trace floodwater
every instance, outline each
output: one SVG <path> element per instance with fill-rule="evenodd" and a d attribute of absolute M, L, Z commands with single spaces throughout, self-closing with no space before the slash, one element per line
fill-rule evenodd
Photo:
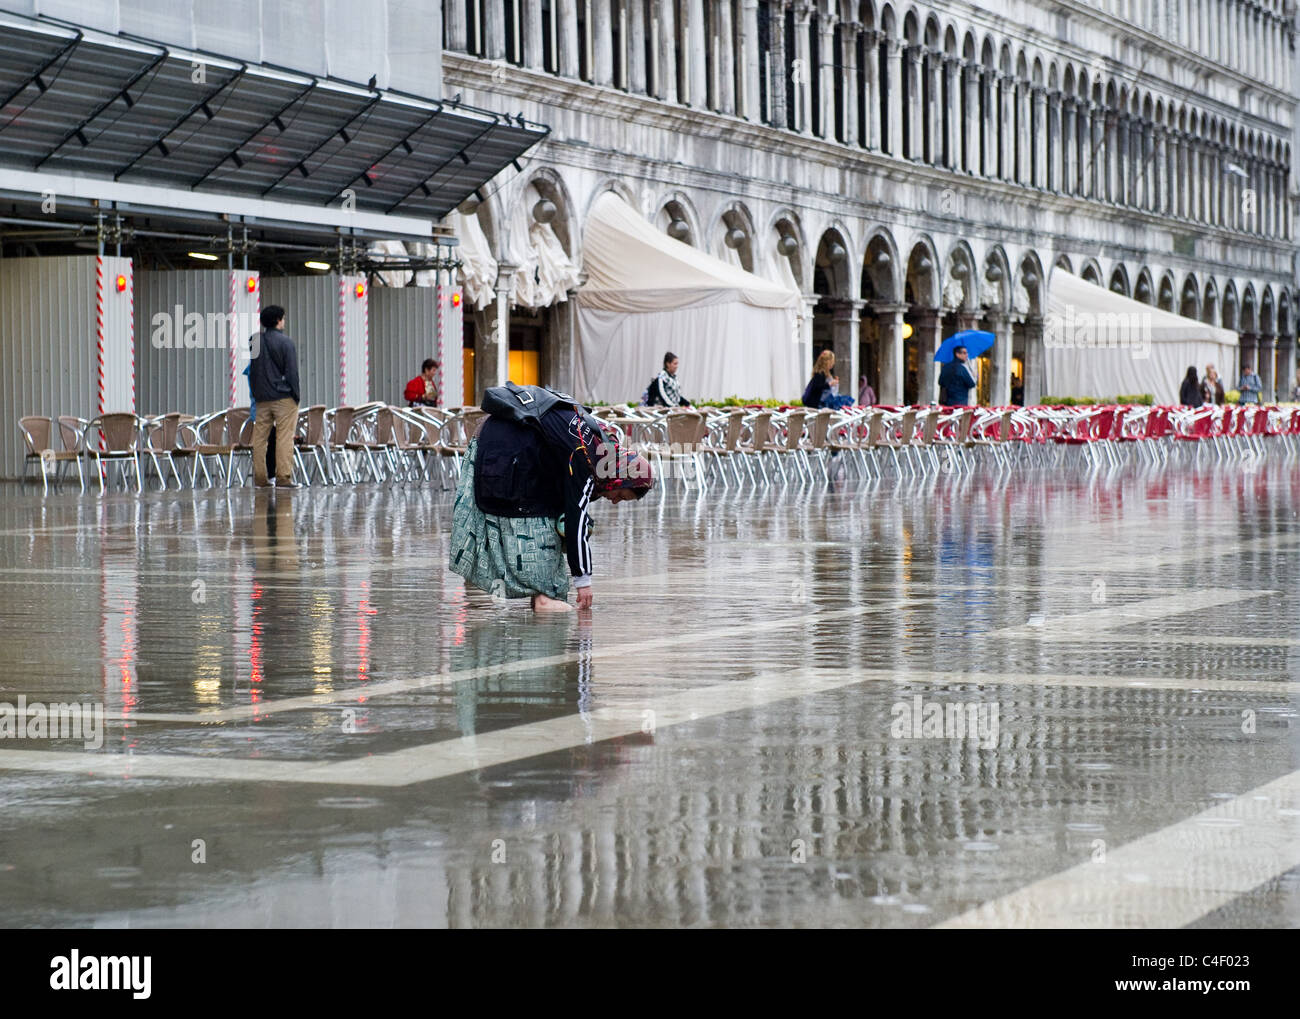
<path fill-rule="evenodd" d="M 0 703 L 103 705 L 102 744 L 13 733 L 0 740 L 0 917 L 11 926 L 924 926 L 965 925 L 1294 927 L 1300 925 L 1300 515 L 1297 465 L 1273 458 L 1244 466 L 977 471 L 973 476 L 702 492 L 675 482 L 642 502 L 596 509 L 594 611 L 547 618 L 467 592 L 445 568 L 451 498 L 434 487 L 86 495 L 0 490 Z"/>

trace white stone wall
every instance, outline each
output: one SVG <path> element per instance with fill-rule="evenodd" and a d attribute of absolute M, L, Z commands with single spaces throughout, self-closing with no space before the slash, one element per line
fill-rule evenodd
<path fill-rule="evenodd" d="M 747 267 L 773 277 L 781 235 L 799 241 L 788 269 L 826 319 L 839 358 L 856 379 L 859 318 L 872 319 L 881 400 L 901 400 L 903 315 L 932 343 L 946 310 L 999 331 L 990 399 L 1003 403 L 1010 391 L 1011 335 L 1033 363 L 1045 282 L 1059 263 L 1128 295 L 1240 331 L 1246 361 L 1260 354 L 1270 375 L 1274 345 L 1281 336 L 1280 380 L 1294 375 L 1294 245 L 1289 185 L 1295 117 L 1292 16 L 1275 0 L 1135 0 L 921 4 L 756 2 L 751 0 L 553 0 L 445 0 L 447 94 L 551 125 L 552 134 L 519 174 L 510 169 L 492 184 L 480 215 L 495 254 L 517 245 L 528 220 L 519 200 L 525 186 L 542 179 L 558 204 L 569 254 L 580 261 L 582 223 L 594 196 L 612 186 L 664 227 L 679 219 L 689 242 L 723 256 L 729 228 L 746 232 L 738 253 Z M 1027 362 L 1026 397 L 1039 396 L 1033 365 Z"/>

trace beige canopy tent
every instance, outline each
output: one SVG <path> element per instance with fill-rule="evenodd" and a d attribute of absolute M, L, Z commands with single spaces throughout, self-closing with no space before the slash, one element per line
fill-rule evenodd
<path fill-rule="evenodd" d="M 585 227 L 583 249 L 587 282 L 577 291 L 578 339 L 575 362 L 577 396 L 601 402 L 635 401 L 662 366 L 663 353 L 672 351 L 682 359 L 679 374 L 683 395 L 695 400 L 730 396 L 791 399 L 802 393 L 804 369 L 795 321 L 800 295 L 786 286 L 768 281 L 665 235 L 611 191 L 596 199 Z"/>
<path fill-rule="evenodd" d="M 1054 396 L 1092 396 L 1106 401 L 1120 395 L 1151 393 L 1158 403 L 1176 403 L 1188 367 L 1194 366 L 1202 377 L 1207 364 L 1214 364 L 1227 388 L 1233 388 L 1238 377 L 1238 338 L 1235 333 L 1147 305 L 1107 290 L 1058 268 L 1051 277 L 1044 333 L 1045 359 L 1045 393 Z"/>

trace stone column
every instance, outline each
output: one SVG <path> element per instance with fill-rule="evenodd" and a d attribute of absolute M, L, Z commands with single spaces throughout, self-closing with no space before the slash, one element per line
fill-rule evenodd
<path fill-rule="evenodd" d="M 628 89 L 631 94 L 646 94 L 647 80 L 645 61 L 645 42 L 646 36 L 645 9 L 643 3 L 635 2 L 628 5 L 629 16 L 628 23 L 628 38 L 625 42 Z M 538 2 L 529 2 L 528 7 L 529 12 L 541 8 Z"/>
<path fill-rule="evenodd" d="M 1045 390 L 1045 367 L 1044 322 L 1042 316 L 1028 316 L 1023 325 L 1023 334 L 1025 338 L 1024 387 L 1024 406 L 1031 406 L 1040 403 Z"/>
<path fill-rule="evenodd" d="M 543 32 L 540 3 L 533 2 L 525 4 L 523 12 L 523 57 L 525 66 L 530 69 L 543 70 Z M 464 6 L 454 3 L 444 7 L 445 10 Z"/>
<path fill-rule="evenodd" d="M 483 327 L 478 332 L 475 356 L 475 378 L 476 399 L 481 405 L 484 389 L 503 384 L 508 380 L 509 324 L 511 303 L 517 266 L 501 262 L 498 267 L 498 274 L 495 290 L 495 301 L 481 313 L 480 323 Z"/>
<path fill-rule="evenodd" d="M 1275 357 L 1277 344 L 1277 335 L 1265 333 L 1259 337 L 1257 370 L 1262 384 L 1261 399 L 1262 403 L 1271 403 L 1276 401 Z"/>
<path fill-rule="evenodd" d="M 673 0 L 659 0 L 652 4 L 652 12 L 658 23 L 656 93 L 661 100 L 674 103 L 678 101 L 677 68 L 677 53 L 675 13 Z"/>
<path fill-rule="evenodd" d="M 843 70 L 843 109 L 841 113 L 843 124 L 843 137 L 845 145 L 856 146 L 860 144 L 858 133 L 859 109 L 859 72 L 857 62 L 858 39 L 863 27 L 857 22 L 844 23 L 841 38 L 841 59 Z"/>
<path fill-rule="evenodd" d="M 988 327 L 997 337 L 992 350 L 993 374 L 990 391 L 990 400 L 992 406 L 1007 406 L 1010 402 L 1011 378 L 1013 342 L 1013 326 L 1010 314 L 999 310 L 991 310 L 986 315 Z"/>
<path fill-rule="evenodd" d="M 864 86 L 862 100 L 864 107 L 866 134 L 863 142 L 867 148 L 873 151 L 880 151 L 882 146 L 881 132 L 879 46 L 879 34 L 874 31 L 864 32 Z"/>
<path fill-rule="evenodd" d="M 1014 101 L 1015 79 L 1009 75 L 998 75 L 998 105 L 1000 125 L 999 136 L 1000 159 L 998 176 L 1004 180 L 1011 181 L 1015 180 L 1014 133 L 1015 128 L 1012 105 Z"/>
<path fill-rule="evenodd" d="M 908 306 L 903 304 L 878 304 L 871 307 L 876 316 L 878 336 L 877 363 L 879 378 L 877 390 L 877 402 L 887 405 L 901 405 L 903 400 L 904 361 L 903 318 Z"/>
<path fill-rule="evenodd" d="M 1059 188 L 1065 194 L 1077 194 L 1079 146 L 1078 147 L 1077 100 L 1071 96 L 1064 96 L 1062 102 L 1061 159 L 1062 171 Z"/>
<path fill-rule="evenodd" d="M 830 141 L 835 141 L 837 133 L 837 112 L 835 94 L 835 84 L 834 33 L 836 19 L 832 14 L 819 18 L 818 53 L 813 56 L 820 68 L 818 77 L 819 91 L 819 122 L 816 132 L 819 136 Z"/>
<path fill-rule="evenodd" d="M 1154 210 L 1161 214 L 1167 214 L 1169 210 L 1169 195 L 1167 133 L 1165 128 L 1161 125 L 1157 125 L 1155 129 L 1155 151 L 1153 163 L 1155 170 L 1155 187 L 1153 193 Z"/>
<path fill-rule="evenodd" d="M 1078 195 L 1091 199 L 1096 197 L 1095 183 L 1096 127 L 1093 106 L 1089 101 L 1085 100 L 1079 102 L 1078 111 L 1080 122 L 1080 143 L 1078 156 L 1080 173 Z"/>
<path fill-rule="evenodd" d="M 904 60 L 903 45 L 898 39 L 890 39 L 887 45 L 888 67 L 888 146 L 889 154 L 897 158 L 903 158 L 902 141 L 903 137 L 902 126 L 904 113 L 903 94 Z"/>
<path fill-rule="evenodd" d="M 944 132 L 945 143 L 941 148 L 942 163 L 948 168 L 955 171 L 962 167 L 961 123 L 962 89 L 960 72 L 962 64 L 958 58 L 942 56 L 945 85 L 945 92 L 937 97 L 938 103 L 947 110 L 947 126 Z M 941 111 L 939 123 L 943 123 Z"/>
<path fill-rule="evenodd" d="M 770 24 L 770 73 L 769 77 L 771 90 L 770 105 L 772 124 L 778 128 L 790 128 L 787 106 L 787 90 L 790 86 L 788 75 L 788 64 L 785 48 L 784 15 L 785 7 L 783 3 L 772 3 L 771 8 L 772 20 Z"/>
<path fill-rule="evenodd" d="M 918 98 L 923 105 L 923 123 L 927 125 L 927 131 L 930 149 L 928 156 L 928 162 L 935 167 L 944 165 L 944 143 L 942 125 L 943 96 L 942 92 L 941 71 L 943 57 L 941 51 L 927 51 L 923 49 L 924 66 L 928 80 L 924 89 L 919 90 Z M 925 92 L 928 88 L 930 100 L 927 106 L 925 102 Z"/>
<path fill-rule="evenodd" d="M 758 33 L 758 0 L 742 0 L 741 15 L 740 93 L 737 97 L 736 112 L 750 121 L 757 122 L 761 120 L 761 93 Z"/>
<path fill-rule="evenodd" d="M 1231 386 L 1225 381 L 1225 388 L 1235 388 L 1241 374 L 1247 365 L 1253 365 L 1258 372 L 1259 366 L 1257 354 L 1258 334 L 1253 332 L 1241 332 L 1239 336 L 1239 349 L 1238 378 L 1230 380 Z M 1239 322 L 1242 315 L 1241 305 L 1238 304 L 1238 314 Z"/>
<path fill-rule="evenodd" d="M 1013 136 L 1016 152 L 1016 158 L 1014 162 L 1014 179 L 1019 183 L 1027 185 L 1032 183 L 1033 161 L 1031 124 L 1032 112 L 1031 87 L 1029 83 L 1016 80 L 1013 96 L 1014 110 Z"/>
<path fill-rule="evenodd" d="M 706 43 L 704 27 L 703 0 L 687 0 L 685 7 L 686 24 L 685 28 L 686 48 L 682 56 L 686 63 L 685 84 L 689 92 L 681 98 L 683 102 L 697 109 L 707 109 L 707 76 Z"/>
<path fill-rule="evenodd" d="M 840 381 L 840 395 L 853 395 L 856 400 L 858 378 L 861 373 L 859 355 L 860 311 L 865 302 L 858 300 L 837 300 L 832 302 L 832 348 L 836 362 L 836 374 Z"/>
<path fill-rule="evenodd" d="M 467 49 L 468 29 L 466 19 L 466 6 L 462 3 L 444 4 L 443 15 L 445 21 L 446 43 L 446 50 L 464 53 Z"/>
<path fill-rule="evenodd" d="M 550 308 L 551 326 L 549 333 L 549 350 L 543 355 L 546 359 L 543 384 L 567 393 L 573 392 L 574 374 L 574 354 L 576 347 L 576 290 L 569 290 L 566 301 L 556 303 Z"/>
<path fill-rule="evenodd" d="M 924 156 L 923 140 L 924 130 L 922 118 L 923 113 L 920 80 L 920 62 L 921 46 L 906 46 L 904 50 L 903 69 L 907 85 L 907 100 L 905 114 L 907 126 L 907 147 L 906 158 L 913 160 L 922 160 Z"/>
<path fill-rule="evenodd" d="M 934 360 L 934 355 L 942 341 L 942 309 L 924 309 L 913 315 L 915 337 L 917 341 L 918 361 L 918 404 L 930 404 L 938 401 L 937 385 L 938 374 Z"/>
<path fill-rule="evenodd" d="M 996 73 L 982 68 L 979 71 L 979 87 L 983 100 L 982 130 L 981 134 L 979 175 L 996 178 L 999 172 L 998 155 L 998 88 L 996 80 Z"/>
<path fill-rule="evenodd" d="M 811 115 L 811 75 L 810 36 L 809 29 L 811 10 L 808 6 L 802 4 L 795 8 L 795 49 L 796 59 L 800 62 L 797 66 L 800 70 L 797 80 L 791 79 L 796 91 L 796 114 L 797 124 L 792 126 L 801 134 L 810 136 L 812 132 Z"/>
<path fill-rule="evenodd" d="M 591 70 L 593 83 L 599 86 L 609 86 L 613 84 L 612 20 L 611 0 L 591 0 L 590 16 L 593 23 L 587 27 L 592 36 L 592 61 Z"/>
<path fill-rule="evenodd" d="M 497 2 L 489 2 L 484 5 L 484 58 L 491 60 L 502 60 L 505 56 L 505 8 L 503 3 Z"/>
<path fill-rule="evenodd" d="M 557 5 L 552 11 L 556 11 L 559 58 L 559 74 L 564 77 L 577 79 L 579 70 L 579 42 L 577 29 L 576 0 L 556 0 Z"/>
<path fill-rule="evenodd" d="M 962 62 L 963 85 L 965 92 L 965 104 L 963 158 L 963 167 L 967 173 L 976 174 L 980 173 L 980 121 L 979 110 L 980 80 L 981 76 L 978 64 L 967 64 Z"/>
<path fill-rule="evenodd" d="M 1297 338 L 1293 331 L 1290 335 L 1284 334 L 1279 337 L 1278 348 L 1278 377 L 1276 381 L 1278 399 L 1290 401 L 1291 388 L 1295 385 L 1297 366 Z"/>
<path fill-rule="evenodd" d="M 1034 138 L 1034 156 L 1032 172 L 1032 184 L 1040 188 L 1046 188 L 1048 184 L 1047 142 L 1048 126 L 1047 94 L 1045 88 L 1036 86 L 1032 90 L 1032 131 Z"/>
<path fill-rule="evenodd" d="M 709 45 L 714 47 L 717 54 L 718 81 L 717 102 L 719 112 L 726 114 L 733 114 L 737 112 L 735 62 L 736 52 L 734 27 L 732 23 L 732 5 L 730 0 L 718 0 L 714 7 L 717 17 L 715 23 L 716 40 L 710 40 Z"/>

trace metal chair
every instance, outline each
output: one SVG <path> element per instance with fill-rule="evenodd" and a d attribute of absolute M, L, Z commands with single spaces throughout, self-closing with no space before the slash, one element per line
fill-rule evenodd
<path fill-rule="evenodd" d="M 124 487 L 126 483 L 125 467 L 128 462 L 134 467 L 137 493 L 142 492 L 142 477 L 140 463 L 140 442 L 141 420 L 134 413 L 122 412 L 101 414 L 88 422 L 82 434 L 82 443 L 94 459 L 100 483 L 100 494 L 104 495 L 106 488 L 106 472 L 104 464 L 117 462 L 120 466 L 119 473 Z"/>
<path fill-rule="evenodd" d="M 65 470 L 68 463 L 76 464 L 81 492 L 85 492 L 85 480 L 81 465 L 81 453 L 76 450 L 56 450 L 52 443 L 54 427 L 53 418 L 39 416 L 28 416 L 20 419 L 18 423 L 28 450 L 24 462 L 22 482 L 26 484 L 28 468 L 39 464 L 44 496 L 48 496 L 50 468 L 54 469 L 56 486 L 62 478 L 60 472 Z"/>

